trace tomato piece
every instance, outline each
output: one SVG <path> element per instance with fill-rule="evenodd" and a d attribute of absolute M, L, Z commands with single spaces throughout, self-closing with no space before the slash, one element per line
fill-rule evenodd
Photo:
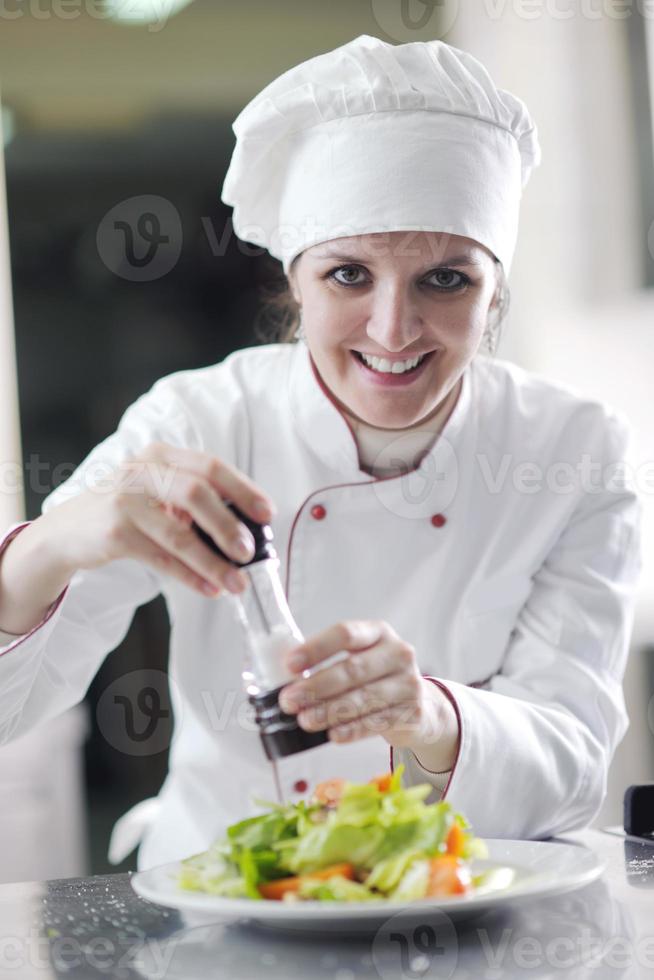
<path fill-rule="evenodd" d="M 471 875 L 469 869 L 463 865 L 455 855 L 445 854 L 432 859 L 430 867 L 430 874 L 426 897 L 443 897 L 464 894 L 471 889 Z"/>
<path fill-rule="evenodd" d="M 348 863 L 340 863 L 306 875 L 287 877 L 259 885 L 259 891 L 263 898 L 271 900 L 281 900 L 286 893 L 297 893 L 302 883 L 306 881 L 317 880 L 327 880 L 332 877 L 341 876 L 354 881 L 354 867 Z"/>
<path fill-rule="evenodd" d="M 455 822 L 451 827 L 446 839 L 446 852 L 457 857 L 461 857 L 464 853 L 466 836 L 459 824 Z"/>
<path fill-rule="evenodd" d="M 388 792 L 391 786 L 392 774 L 388 773 L 381 776 L 375 777 L 369 782 L 376 786 L 380 793 Z"/>

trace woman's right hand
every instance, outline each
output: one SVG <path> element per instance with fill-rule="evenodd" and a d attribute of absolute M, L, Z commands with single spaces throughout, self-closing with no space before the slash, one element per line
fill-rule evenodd
<path fill-rule="evenodd" d="M 176 578 L 205 595 L 217 595 L 225 589 L 238 593 L 248 584 L 244 574 L 222 559 L 203 542 L 191 526 L 194 521 L 211 536 L 222 550 L 236 561 L 245 562 L 253 555 L 253 541 L 250 533 L 223 502 L 226 498 L 256 522 L 269 523 L 275 512 L 273 503 L 250 479 L 234 467 L 207 453 L 157 442 L 149 445 L 139 454 L 125 461 L 112 477 L 109 483 L 90 488 L 47 512 L 38 520 L 50 525 L 49 537 L 71 569 L 92 569 L 121 558 L 134 558 Z"/>

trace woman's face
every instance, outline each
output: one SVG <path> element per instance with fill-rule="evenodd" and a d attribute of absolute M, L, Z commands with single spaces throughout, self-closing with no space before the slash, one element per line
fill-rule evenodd
<path fill-rule="evenodd" d="M 382 428 L 405 428 L 429 417 L 450 394 L 479 347 L 491 310 L 498 300 L 497 266 L 489 250 L 471 239 L 446 233 L 394 231 L 331 240 L 306 249 L 291 266 L 289 277 L 292 293 L 301 306 L 306 341 L 320 376 L 338 402 L 363 421 Z M 397 368 L 420 357 L 420 363 L 401 374 Z M 379 359 L 366 366 L 361 355 Z"/>

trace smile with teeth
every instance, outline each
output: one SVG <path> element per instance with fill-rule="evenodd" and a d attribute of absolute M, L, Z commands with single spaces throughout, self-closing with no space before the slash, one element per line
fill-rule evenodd
<path fill-rule="evenodd" d="M 368 355 L 358 351 L 354 352 L 363 363 L 368 367 L 380 373 L 402 374 L 415 369 L 425 358 L 426 354 L 419 355 L 413 358 L 402 361 L 398 361 L 392 362 L 386 359 Z"/>

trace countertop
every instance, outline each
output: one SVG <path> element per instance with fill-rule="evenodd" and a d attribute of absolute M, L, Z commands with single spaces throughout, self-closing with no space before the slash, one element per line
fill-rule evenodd
<path fill-rule="evenodd" d="M 507 977 L 554 978 L 654 978 L 654 844 L 590 829 L 564 838 L 597 852 L 607 865 L 602 878 L 577 891 L 485 913 L 463 921 L 444 919 L 436 931 L 418 922 L 399 927 L 391 921 L 371 936 L 309 935 L 242 923 L 214 923 L 140 900 L 131 887 L 129 874 L 0 885 L 0 976 L 26 980 L 55 977 L 178 980 L 225 978 L 232 980 L 324 980 L 449 978 L 497 980 Z"/>

